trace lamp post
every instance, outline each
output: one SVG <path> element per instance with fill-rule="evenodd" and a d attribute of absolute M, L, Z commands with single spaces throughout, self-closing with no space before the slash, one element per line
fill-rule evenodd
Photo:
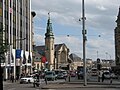
<path fill-rule="evenodd" d="M 87 84 L 86 73 L 86 54 L 85 56 L 86 52 L 85 53 L 86 50 L 86 46 L 85 48 L 87 38 L 86 37 L 85 23 L 85 18 L 86 20 L 85 15 L 85 9 L 84 0 L 82 0 L 82 27 L 83 31 L 82 29 L 83 39 L 83 55 L 84 69 L 84 86 L 88 85 Z"/>
<path fill-rule="evenodd" d="M 99 52 L 97 50 L 97 57 L 98 59 L 98 54 Z"/>

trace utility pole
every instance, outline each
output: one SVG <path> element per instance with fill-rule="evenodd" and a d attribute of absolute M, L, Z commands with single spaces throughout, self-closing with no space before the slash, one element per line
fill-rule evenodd
<path fill-rule="evenodd" d="M 82 0 L 82 24 L 83 26 L 82 27 L 83 31 L 82 29 L 83 39 L 83 55 L 84 69 L 84 86 L 88 85 L 87 84 L 87 80 L 86 77 L 87 79 L 86 72 L 86 54 L 85 56 L 86 52 L 85 53 L 86 49 L 86 46 L 85 48 L 86 44 L 86 40 L 87 40 L 85 26 L 85 19 L 86 19 L 85 15 L 85 11 L 84 0 Z"/>

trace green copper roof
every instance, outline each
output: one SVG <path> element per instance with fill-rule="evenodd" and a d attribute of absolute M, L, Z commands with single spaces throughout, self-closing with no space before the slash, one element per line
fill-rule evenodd
<path fill-rule="evenodd" d="M 49 21 L 51 21 L 50 18 L 50 13 L 48 13 L 49 17 L 48 18 L 46 31 L 47 29 L 47 32 L 45 34 L 46 37 L 54 37 L 52 30 L 52 23 Z"/>

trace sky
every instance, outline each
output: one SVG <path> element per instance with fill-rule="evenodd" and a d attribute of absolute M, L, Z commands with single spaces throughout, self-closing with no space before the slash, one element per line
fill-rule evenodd
<path fill-rule="evenodd" d="M 52 26 L 55 39 L 54 41 L 56 45 L 57 44 L 65 43 L 70 50 L 70 53 L 68 54 L 74 53 L 80 57 L 83 58 L 83 48 L 82 23 L 83 22 L 78 20 L 80 19 L 81 21 L 82 16 L 82 0 L 31 0 L 31 9 L 36 12 L 36 16 L 34 18 L 34 24 L 33 22 L 34 28 L 34 40 L 36 45 L 45 45 L 45 36 L 47 23 L 48 15 L 49 11 L 50 13 L 50 14 L 52 25 Z M 95 60 L 98 58 L 103 59 L 115 59 L 115 47 L 114 42 L 115 44 L 114 37 L 114 30 L 117 25 L 115 21 L 116 21 L 118 14 L 120 4 L 120 0 L 84 0 L 85 2 L 85 18 L 86 16 L 85 24 L 85 28 L 87 31 L 87 35 L 86 33 L 87 38 L 86 45 L 85 44 L 86 50 L 86 58 L 92 59 Z"/>

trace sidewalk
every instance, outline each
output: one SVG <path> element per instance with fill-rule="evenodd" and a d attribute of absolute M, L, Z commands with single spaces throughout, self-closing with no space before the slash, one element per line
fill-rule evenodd
<path fill-rule="evenodd" d="M 84 83 L 79 81 L 70 81 L 72 82 L 68 82 L 54 83 L 48 83 L 47 85 L 39 86 L 43 89 L 57 89 L 61 88 L 59 89 L 64 88 L 120 88 L 120 82 L 115 81 L 111 84 L 107 82 L 109 81 L 101 82 L 87 82 L 87 84 L 88 85 L 84 86 Z"/>
<path fill-rule="evenodd" d="M 3 85 L 11 84 L 15 83 L 19 83 L 19 79 L 17 82 L 17 80 L 12 83 L 12 81 L 8 80 L 4 81 L 3 80 Z"/>

